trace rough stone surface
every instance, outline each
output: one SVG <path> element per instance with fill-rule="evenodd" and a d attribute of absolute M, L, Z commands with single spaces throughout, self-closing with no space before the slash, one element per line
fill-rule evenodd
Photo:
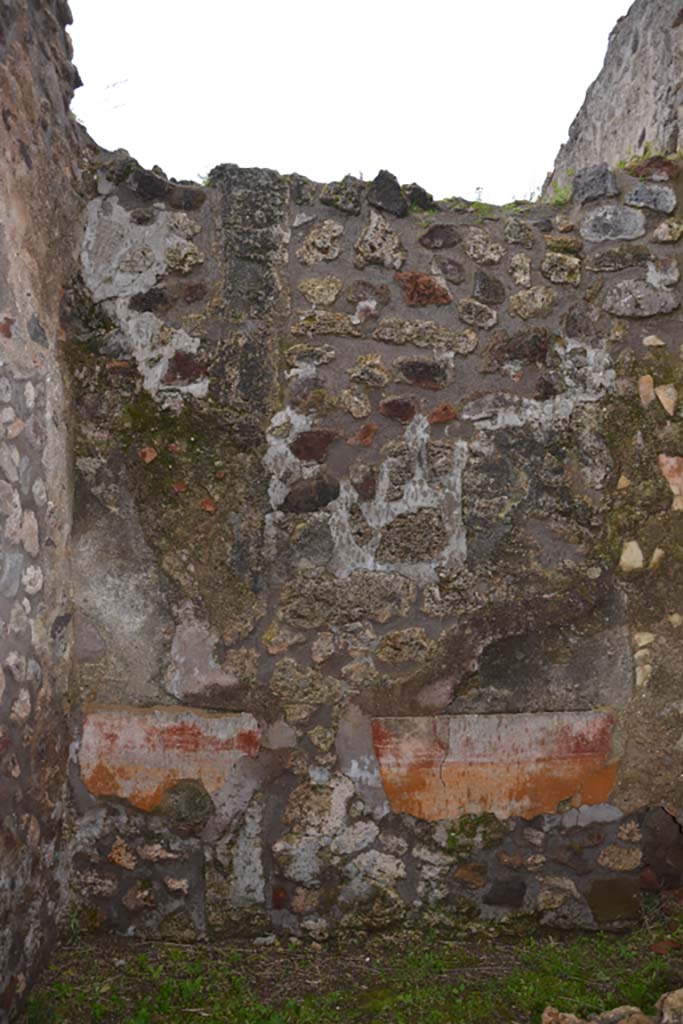
<path fill-rule="evenodd" d="M 615 204 L 610 206 L 602 206 L 594 208 L 583 216 L 580 227 L 580 232 L 583 238 L 592 242 L 601 242 L 622 239 L 635 239 L 645 234 L 645 220 L 641 211 L 628 208 Z"/>
<path fill-rule="evenodd" d="M 553 186 L 562 187 L 572 182 L 572 176 L 583 169 L 605 162 L 610 167 L 643 153 L 670 154 L 680 149 L 681 119 L 678 93 L 682 62 L 680 10 L 675 3 L 635 0 L 625 17 L 620 18 L 610 36 L 603 68 L 588 90 L 583 105 L 569 128 L 568 140 L 560 149 L 555 162 L 554 170 L 544 188 L 544 195 L 550 199 L 553 194 Z"/>
<path fill-rule="evenodd" d="M 574 201 L 582 204 L 606 197 L 613 197 L 619 193 L 614 175 L 605 162 L 601 164 L 592 166 L 578 171 L 573 179 L 572 196 Z"/>

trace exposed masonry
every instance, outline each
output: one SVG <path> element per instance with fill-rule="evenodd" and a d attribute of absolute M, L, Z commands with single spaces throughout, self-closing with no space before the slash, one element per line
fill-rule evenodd
<path fill-rule="evenodd" d="M 496 209 L 458 199 L 440 201 L 382 171 L 371 184 L 348 177 L 322 186 L 299 176 L 220 165 L 203 188 L 144 170 L 126 154 L 98 151 L 66 112 L 74 84 L 63 2 L 21 3 L 0 14 L 3 153 L 0 318 L 1 726 L 0 1020 L 17 1006 L 65 911 L 86 926 L 181 937 L 274 931 L 316 937 L 419 921 L 446 928 L 465 913 L 569 927 L 622 927 L 638 915 L 640 891 L 682 884 L 683 748 L 681 525 L 683 501 L 680 160 L 657 156 L 615 173 L 603 162 L 576 173 L 568 205 L 518 204 Z M 649 56 L 679 45 L 664 6 L 636 4 L 614 38 L 640 34 Z M 647 84 L 628 128 L 670 119 Z"/>
<path fill-rule="evenodd" d="M 351 178 L 321 186 L 297 176 L 219 166 L 205 189 L 168 183 L 119 153 L 100 159 L 87 217 L 81 282 L 72 293 L 67 330 L 80 419 L 75 451 L 83 482 L 75 538 L 77 691 L 84 718 L 73 747 L 75 893 L 79 905 L 120 928 L 185 935 L 236 929 L 320 935 L 420 917 L 438 924 L 472 911 L 488 918 L 537 916 L 543 923 L 587 927 L 625 924 L 637 914 L 640 887 L 674 883 L 682 865 L 679 831 L 677 632 L 680 626 L 676 502 L 681 489 L 678 328 L 680 223 L 675 216 L 680 165 L 658 160 L 617 176 L 600 166 L 578 176 L 571 207 L 518 204 L 498 211 L 458 200 L 442 202 L 384 172 L 370 185 Z M 144 589 L 144 614 L 110 596 L 97 566 L 109 564 L 112 534 L 118 535 L 117 572 L 131 593 Z M 137 630 L 144 644 L 152 624 L 154 656 L 135 665 L 124 659 Z"/>

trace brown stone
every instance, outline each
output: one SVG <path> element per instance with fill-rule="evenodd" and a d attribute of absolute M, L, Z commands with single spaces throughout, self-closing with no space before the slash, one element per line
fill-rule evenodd
<path fill-rule="evenodd" d="M 583 248 L 583 240 L 577 236 L 555 235 L 551 235 L 545 234 L 544 239 L 547 249 L 553 252 L 565 253 L 572 255 L 576 255 L 580 254 Z"/>
<path fill-rule="evenodd" d="M 319 429 L 301 432 L 290 445 L 290 450 L 295 457 L 303 461 L 311 461 L 320 463 L 325 460 L 329 448 L 338 437 L 337 431 L 330 429 Z"/>
<path fill-rule="evenodd" d="M 435 360 L 404 358 L 396 361 L 395 367 L 402 378 L 409 383 L 419 387 L 431 390 L 437 390 L 446 386 L 448 379 L 447 370 L 445 365 Z"/>
<path fill-rule="evenodd" d="M 639 896 L 640 886 L 638 879 L 622 877 L 611 877 L 594 880 L 588 893 L 587 900 L 597 924 L 607 924 L 619 921 L 637 920 L 640 916 Z"/>
<path fill-rule="evenodd" d="M 399 397 L 391 397 L 381 401 L 379 409 L 380 413 L 388 418 L 397 420 L 404 423 L 410 422 L 414 417 L 417 411 L 414 403 L 411 399 Z"/>
<path fill-rule="evenodd" d="M 459 234 L 454 226 L 447 224 L 434 224 L 427 231 L 418 238 L 418 242 L 426 248 L 433 250 L 438 250 L 455 247 L 459 240 Z"/>
<path fill-rule="evenodd" d="M 359 497 L 364 501 L 370 501 L 375 497 L 377 480 L 375 468 L 368 466 L 358 467 L 355 472 L 352 470 L 351 479 Z"/>
<path fill-rule="evenodd" d="M 158 903 L 151 883 L 146 881 L 140 880 L 127 890 L 125 894 L 122 898 L 122 903 L 129 911 L 133 912 L 139 910 L 152 908 Z"/>
<path fill-rule="evenodd" d="M 629 166 L 629 172 L 631 175 L 653 181 L 669 181 L 674 179 L 678 175 L 679 165 L 663 156 L 653 156 L 633 165 Z"/>
<path fill-rule="evenodd" d="M 493 338 L 486 351 L 487 359 L 495 364 L 514 362 L 545 364 L 548 354 L 560 338 L 549 329 L 543 326 L 531 326 L 520 330 L 510 337 L 503 331 L 494 334 Z"/>
<path fill-rule="evenodd" d="M 339 496 L 339 481 L 324 472 L 315 477 L 296 481 L 290 489 L 282 505 L 283 510 L 289 512 L 312 512 L 324 507 Z"/>
<path fill-rule="evenodd" d="M 454 877 L 469 889 L 478 889 L 483 888 L 487 880 L 487 869 L 486 865 L 478 862 L 469 862 L 458 867 L 454 873 Z"/>

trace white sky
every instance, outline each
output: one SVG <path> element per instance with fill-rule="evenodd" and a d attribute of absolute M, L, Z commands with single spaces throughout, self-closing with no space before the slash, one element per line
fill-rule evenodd
<path fill-rule="evenodd" d="M 526 197 L 541 185 L 591 82 L 601 68 L 610 31 L 632 0 L 475 0 L 225 0 L 71 0 L 75 60 L 85 84 L 77 93 L 72 107 L 98 143 L 110 149 L 125 148 L 144 166 L 160 165 L 170 177 L 197 179 L 221 162 L 299 172 L 319 181 L 337 180 L 348 172 L 370 179 L 384 166 L 405 183 L 416 181 L 439 198 L 456 194 L 495 203 Z"/>

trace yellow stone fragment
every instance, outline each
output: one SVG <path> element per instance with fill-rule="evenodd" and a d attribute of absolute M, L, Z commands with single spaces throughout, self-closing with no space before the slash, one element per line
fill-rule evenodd
<path fill-rule="evenodd" d="M 665 347 L 665 343 L 662 339 L 655 335 L 647 335 L 643 340 L 643 345 L 653 348 L 656 347 Z"/>
<path fill-rule="evenodd" d="M 664 557 L 665 552 L 664 549 L 657 547 L 653 552 L 649 564 L 649 568 L 653 569 L 658 567 L 661 563 Z"/>
<path fill-rule="evenodd" d="M 634 639 L 635 645 L 639 648 L 645 647 L 651 645 L 655 639 L 655 634 L 648 632 L 638 632 L 634 634 Z"/>
<path fill-rule="evenodd" d="M 620 569 L 624 572 L 629 572 L 642 569 L 644 565 L 644 558 L 643 553 L 637 541 L 629 541 L 624 543 L 621 554 L 619 565 Z"/>
<path fill-rule="evenodd" d="M 677 392 L 676 388 L 673 384 L 659 385 L 654 391 L 662 406 L 669 416 L 673 416 L 676 407 L 677 397 Z"/>
<path fill-rule="evenodd" d="M 642 687 L 646 686 L 652 674 L 652 666 L 648 664 L 644 664 L 636 667 L 636 687 Z"/>
<path fill-rule="evenodd" d="M 640 377 L 638 381 L 638 388 L 641 404 L 645 407 L 649 406 L 654 399 L 654 384 L 652 375 L 648 374 Z"/>
<path fill-rule="evenodd" d="M 617 490 L 623 490 L 629 487 L 632 481 L 626 476 L 622 474 L 619 478 L 617 485 Z"/>
<path fill-rule="evenodd" d="M 679 628 L 683 622 L 683 616 L 679 613 L 673 613 L 668 616 L 668 620 L 674 628 Z"/>

